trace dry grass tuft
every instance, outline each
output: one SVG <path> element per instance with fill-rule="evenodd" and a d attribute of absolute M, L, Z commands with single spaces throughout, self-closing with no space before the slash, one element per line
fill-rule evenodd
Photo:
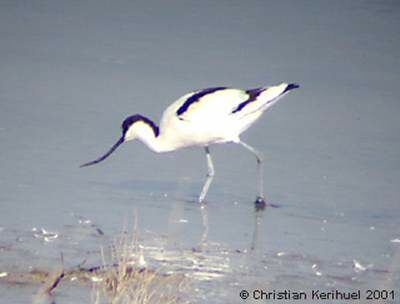
<path fill-rule="evenodd" d="M 101 250 L 102 262 L 98 265 L 90 267 L 83 267 L 86 261 L 76 266 L 65 269 L 63 256 L 61 253 L 61 261 L 59 269 L 50 271 L 40 270 L 32 270 L 28 272 L 3 272 L 0 281 L 15 284 L 42 284 L 34 298 L 34 303 L 55 303 L 56 292 L 66 284 L 72 282 L 92 287 L 93 293 L 92 303 L 97 304 L 103 303 L 122 304 L 167 304 L 190 303 L 191 290 L 190 285 L 190 279 L 182 272 L 178 273 L 166 270 L 167 266 L 149 265 L 145 258 L 144 247 L 139 244 L 137 228 L 131 233 L 122 233 L 113 243 L 107 251 Z"/>
<path fill-rule="evenodd" d="M 162 269 L 154 270 L 148 269 L 141 247 L 138 243 L 136 230 L 130 237 L 127 233 L 122 234 L 115 242 L 112 247 L 107 258 L 102 250 L 103 266 L 103 270 L 97 281 L 94 285 L 95 296 L 94 303 L 99 304 L 106 298 L 110 304 L 156 304 L 160 303 L 167 304 L 188 303 L 189 280 L 184 274 L 170 273 L 165 273 Z"/>

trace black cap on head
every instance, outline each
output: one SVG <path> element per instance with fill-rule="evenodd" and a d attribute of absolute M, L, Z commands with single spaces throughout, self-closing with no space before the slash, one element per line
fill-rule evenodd
<path fill-rule="evenodd" d="M 128 131 L 129 127 L 135 123 L 135 122 L 140 121 L 144 122 L 152 128 L 154 133 L 156 137 L 159 135 L 159 129 L 157 125 L 152 121 L 146 117 L 142 115 L 138 114 L 136 114 L 126 118 L 123 122 L 121 127 L 123 132 L 123 136 Z"/>

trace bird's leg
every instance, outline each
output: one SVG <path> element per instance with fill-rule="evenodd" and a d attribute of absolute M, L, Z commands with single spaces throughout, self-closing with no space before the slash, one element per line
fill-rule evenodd
<path fill-rule="evenodd" d="M 263 187 L 263 158 L 262 153 L 258 151 L 249 145 L 245 143 L 242 141 L 238 142 L 245 148 L 251 152 L 256 157 L 257 161 L 257 186 L 258 196 L 255 202 L 256 205 L 261 206 L 265 206 L 264 192 Z"/>
<path fill-rule="evenodd" d="M 203 202 L 205 197 L 207 193 L 211 183 L 213 179 L 214 173 L 215 173 L 213 164 L 208 145 L 207 147 L 206 145 L 205 149 L 207 161 L 208 170 L 207 177 L 201 192 L 198 200 L 200 203 Z"/>

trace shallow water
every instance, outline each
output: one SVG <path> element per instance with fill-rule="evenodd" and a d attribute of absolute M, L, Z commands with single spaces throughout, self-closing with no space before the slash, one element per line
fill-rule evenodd
<path fill-rule="evenodd" d="M 101 2 L 6 1 L 0 2 L 0 234 L 0 273 L 11 271 L 15 265 L 20 270 L 58 268 L 62 251 L 66 265 L 77 265 L 84 259 L 96 264 L 101 246 L 106 246 L 138 213 L 138 222 L 149 263 L 156 266 L 160 250 L 177 258 L 168 265 L 192 274 L 197 291 L 194 301 L 208 303 L 241 302 L 238 295 L 242 289 L 311 290 L 317 288 L 324 290 L 396 289 L 399 302 L 400 264 L 400 189 L 400 145 L 399 100 L 400 6 L 397 1 L 293 1 L 238 3 L 219 1 L 185 2 L 173 1 L 167 7 L 154 0 L 140 5 L 129 1 Z M 269 201 L 280 206 L 256 213 L 253 203 L 255 196 L 255 165 L 253 157 L 235 145 L 211 147 L 217 174 L 208 194 L 206 210 L 193 202 L 201 188 L 206 170 L 206 161 L 202 149 L 187 149 L 163 155 L 153 154 L 140 144 L 130 143 L 123 146 L 109 160 L 92 168 L 80 169 L 79 165 L 100 155 L 119 138 L 119 124 L 126 116 L 139 112 L 157 120 L 166 106 L 187 91 L 220 84 L 248 88 L 283 81 L 297 81 L 302 87 L 286 97 L 243 135 L 242 139 L 265 153 L 265 189 Z M 38 286 L 0 284 L 1 303 L 31 303 Z M 56 303 L 90 302 L 90 290 L 66 287 L 57 292 Z M 189 261 L 207 260 L 203 268 L 192 269 Z"/>

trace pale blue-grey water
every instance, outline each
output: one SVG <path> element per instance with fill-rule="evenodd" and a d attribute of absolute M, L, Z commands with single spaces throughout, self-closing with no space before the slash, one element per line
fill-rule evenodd
<path fill-rule="evenodd" d="M 85 259 L 100 260 L 99 248 L 106 245 L 137 216 L 144 243 L 169 251 L 178 270 L 186 270 L 185 262 L 199 259 L 205 263 L 189 269 L 193 274 L 193 303 L 242 303 L 238 293 L 243 289 L 310 291 L 386 289 L 396 291 L 395 304 L 400 301 L 400 93 L 400 3 L 396 1 L 146 1 L 3 1 L 0 7 L 0 276 L 16 270 L 59 268 L 61 251 L 68 266 L 75 266 Z M 254 213 L 256 162 L 248 152 L 232 144 L 211 147 L 217 173 L 207 198 L 207 207 L 204 211 L 194 201 L 205 179 L 206 161 L 202 149 L 188 149 L 160 155 L 151 152 L 141 144 L 131 142 L 122 146 L 111 158 L 93 167 L 80 169 L 79 165 L 100 156 L 120 137 L 120 124 L 126 116 L 140 112 L 157 121 L 166 106 L 186 92 L 206 87 L 224 85 L 246 88 L 278 83 L 284 81 L 298 82 L 301 87 L 284 98 L 241 137 L 265 154 L 265 189 L 268 201 L 281 206 Z M 38 286 L 0 283 L 0 303 L 31 303 Z M 90 289 L 66 284 L 57 290 L 56 303 L 90 303 Z M 158 261 L 149 249 L 149 263 Z M 203 246 L 193 253 L 203 239 Z"/>

